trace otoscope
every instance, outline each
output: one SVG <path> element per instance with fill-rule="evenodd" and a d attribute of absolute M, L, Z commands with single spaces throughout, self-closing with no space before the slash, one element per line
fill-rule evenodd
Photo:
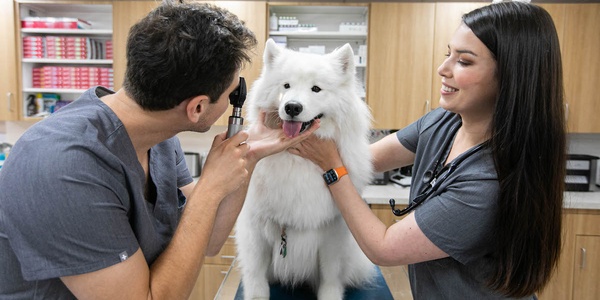
<path fill-rule="evenodd" d="M 239 86 L 229 95 L 230 103 L 233 107 L 233 111 L 232 114 L 229 118 L 227 134 L 227 138 L 229 138 L 237 133 L 241 130 L 243 126 L 242 107 L 246 98 L 247 91 L 246 86 L 245 79 L 242 77 L 240 77 Z"/>

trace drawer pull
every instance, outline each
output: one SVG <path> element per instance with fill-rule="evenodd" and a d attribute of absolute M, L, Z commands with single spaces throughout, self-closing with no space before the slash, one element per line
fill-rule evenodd
<path fill-rule="evenodd" d="M 12 93 L 10 92 L 8 92 L 6 96 L 7 96 L 8 107 L 8 111 L 11 112 L 13 111 L 11 104 L 12 100 Z"/>
<path fill-rule="evenodd" d="M 221 258 L 224 259 L 235 259 L 235 256 L 226 255 L 222 255 Z"/>
<path fill-rule="evenodd" d="M 223 275 L 227 275 L 228 271 L 221 271 L 219 272 Z"/>
<path fill-rule="evenodd" d="M 581 248 L 581 262 L 580 269 L 584 269 L 586 264 L 586 250 L 585 248 Z"/>

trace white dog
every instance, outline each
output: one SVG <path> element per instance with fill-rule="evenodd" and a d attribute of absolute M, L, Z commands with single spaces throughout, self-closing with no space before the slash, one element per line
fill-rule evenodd
<path fill-rule="evenodd" d="M 336 206 L 322 176 L 324 172 L 316 164 L 285 151 L 261 160 L 254 171 L 245 203 L 236 225 L 236 239 L 245 299 L 269 298 L 269 282 L 278 282 L 287 286 L 310 285 L 316 290 L 319 299 L 342 299 L 346 286 L 359 286 L 369 283 L 375 274 L 374 267 L 358 246 Z M 369 149 L 369 132 L 371 117 L 368 107 L 357 95 L 353 49 L 347 44 L 327 55 L 301 53 L 279 47 L 269 39 L 264 54 L 264 64 L 261 76 L 253 85 L 249 95 L 247 110 L 250 126 L 257 122 L 260 111 L 267 111 L 266 125 L 283 127 L 286 136 L 295 136 L 310 126 L 315 118 L 321 118 L 321 127 L 314 133 L 320 137 L 335 140 L 350 178 L 360 193 L 372 178 L 372 167 Z"/>

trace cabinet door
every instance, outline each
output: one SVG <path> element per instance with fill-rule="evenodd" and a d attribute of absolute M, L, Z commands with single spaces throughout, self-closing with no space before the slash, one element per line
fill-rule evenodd
<path fill-rule="evenodd" d="M 564 31 L 563 60 L 563 67 L 565 87 L 565 96 L 568 107 L 568 128 L 569 132 L 590 133 L 600 133 L 600 119 L 597 114 L 600 110 L 600 100 L 596 89 L 600 86 L 600 58 L 596 52 L 600 47 L 600 39 L 597 34 L 600 30 L 600 3 L 590 3 L 588 4 L 566 4 Z"/>
<path fill-rule="evenodd" d="M 3 68 L 0 72 L 0 121 L 12 120 L 16 120 L 19 114 L 18 112 L 17 81 L 17 62 L 15 35 L 14 5 L 13 0 L 0 0 L 0 40 L 4 44 L 0 48 L 0 64 Z"/>
<path fill-rule="evenodd" d="M 432 63 L 435 3 L 372 3 L 370 11 L 368 41 L 368 65 L 367 102 L 372 110 L 374 121 L 374 128 L 383 129 L 397 129 L 402 128 L 416 120 L 426 112 L 427 105 L 431 99 Z"/>
<path fill-rule="evenodd" d="M 203 300 L 205 299 L 210 300 L 214 298 L 205 298 L 205 294 L 206 286 L 205 288 L 206 274 L 206 268 L 203 266 L 200 272 L 193 289 L 188 300 Z"/>
<path fill-rule="evenodd" d="M 204 273 L 204 289 L 205 287 L 204 295 L 205 299 L 214 299 L 231 265 L 203 265 Z"/>
<path fill-rule="evenodd" d="M 388 227 L 392 226 L 394 224 L 404 218 L 404 216 L 397 216 L 393 214 L 389 205 L 381 204 L 371 204 L 370 207 L 372 212 Z M 397 205 L 396 208 L 398 209 L 402 209 L 406 208 L 406 205 Z"/>
<path fill-rule="evenodd" d="M 252 86 L 253 82 L 258 78 L 262 69 L 262 57 L 266 40 L 268 26 L 267 5 L 267 1 L 215 1 L 214 4 L 224 8 L 237 15 L 255 35 L 258 42 L 257 46 L 251 55 L 252 63 L 247 65 L 242 69 L 241 74 L 245 79 L 247 84 L 248 89 Z M 228 125 L 228 119 L 231 114 L 233 108 L 231 104 L 224 114 L 217 121 L 214 125 Z"/>
<path fill-rule="evenodd" d="M 573 295 L 572 299 L 584 300 L 589 299 L 589 300 L 596 299 L 600 296 L 600 285 L 598 285 L 598 279 L 600 275 L 600 236 L 587 236 L 581 235 L 576 237 L 576 244 L 575 263 L 573 273 L 573 280 L 574 284 L 573 289 Z"/>

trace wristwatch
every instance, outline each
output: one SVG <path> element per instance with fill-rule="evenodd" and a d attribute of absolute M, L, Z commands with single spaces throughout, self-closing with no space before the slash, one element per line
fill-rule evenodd
<path fill-rule="evenodd" d="M 333 169 L 331 169 L 323 174 L 323 177 L 328 186 L 329 186 L 337 182 L 343 176 L 349 174 L 344 166 Z"/>

